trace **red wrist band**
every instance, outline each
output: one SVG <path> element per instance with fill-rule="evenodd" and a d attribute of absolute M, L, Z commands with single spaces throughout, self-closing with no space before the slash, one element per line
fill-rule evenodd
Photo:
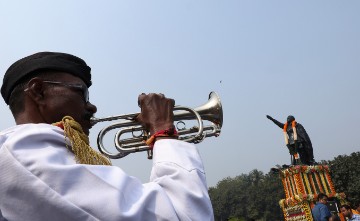
<path fill-rule="evenodd" d="M 178 135 L 177 130 L 173 127 L 165 130 L 162 130 L 158 131 L 149 138 L 146 140 L 146 144 L 152 149 L 156 140 L 157 137 L 178 137 Z"/>

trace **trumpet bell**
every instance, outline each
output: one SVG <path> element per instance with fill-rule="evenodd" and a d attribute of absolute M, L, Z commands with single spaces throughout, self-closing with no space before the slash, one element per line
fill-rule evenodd
<path fill-rule="evenodd" d="M 193 109 L 200 115 L 203 120 L 206 120 L 210 121 L 215 124 L 220 128 L 222 127 L 223 123 L 223 111 L 221 102 L 220 98 L 216 92 L 210 92 L 208 101 L 204 104 Z M 183 113 L 184 117 L 182 114 L 175 114 L 174 118 L 177 119 L 177 118 L 182 119 L 180 118 L 185 117 L 189 112 Z"/>

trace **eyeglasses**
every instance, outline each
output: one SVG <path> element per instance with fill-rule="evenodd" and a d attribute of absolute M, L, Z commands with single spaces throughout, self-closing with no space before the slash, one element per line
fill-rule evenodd
<path fill-rule="evenodd" d="M 84 100 L 86 103 L 89 102 L 89 94 L 88 87 L 82 84 L 76 84 L 60 82 L 52 81 L 44 81 L 42 82 L 47 83 L 61 86 L 76 89 L 81 90 L 83 94 Z"/>

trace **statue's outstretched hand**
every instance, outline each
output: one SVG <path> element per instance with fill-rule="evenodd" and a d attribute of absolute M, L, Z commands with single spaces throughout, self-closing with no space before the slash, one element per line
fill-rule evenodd
<path fill-rule="evenodd" d="M 268 115 L 267 115 L 265 116 L 270 120 L 274 119 L 270 116 Z"/>

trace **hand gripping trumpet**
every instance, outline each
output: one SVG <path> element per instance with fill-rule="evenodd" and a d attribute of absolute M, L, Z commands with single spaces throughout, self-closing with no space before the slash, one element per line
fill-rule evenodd
<path fill-rule="evenodd" d="M 99 122 L 118 120 L 122 121 L 115 123 L 103 128 L 98 134 L 97 143 L 100 152 L 112 159 L 122 158 L 131 153 L 143 151 L 147 151 L 151 154 L 150 147 L 145 144 L 145 142 L 150 136 L 149 132 L 137 122 L 133 119 L 140 113 L 134 113 L 109 117 L 103 118 L 92 118 L 91 121 L 93 125 Z M 221 129 L 223 122 L 223 114 L 221 102 L 219 96 L 214 92 L 210 92 L 208 101 L 204 104 L 198 107 L 194 108 L 179 106 L 174 106 L 174 122 L 178 131 L 179 139 L 191 143 L 200 143 L 207 137 L 215 136 L 216 137 L 220 135 Z M 118 129 L 115 136 L 115 147 L 118 153 L 111 153 L 103 146 L 103 139 L 106 133 L 114 129 Z M 183 120 L 196 120 L 198 125 L 187 129 Z M 132 133 L 132 137 L 121 139 L 121 136 L 126 133 Z M 203 119 L 212 123 L 204 126 Z M 140 135 L 136 136 L 134 132 L 142 133 Z M 151 155 L 149 155 L 149 159 L 151 159 Z"/>

